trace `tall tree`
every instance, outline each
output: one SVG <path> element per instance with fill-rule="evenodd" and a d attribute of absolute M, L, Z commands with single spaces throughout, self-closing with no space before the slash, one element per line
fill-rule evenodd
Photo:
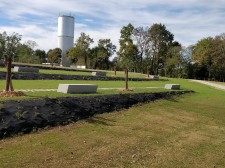
<path fill-rule="evenodd" d="M 134 29 L 133 25 L 129 23 L 128 25 L 123 27 L 120 32 L 121 34 L 119 42 L 120 44 L 120 48 L 117 54 L 118 56 L 118 60 L 119 60 L 122 67 L 125 71 L 125 90 L 129 90 L 128 85 L 128 71 L 134 68 L 135 66 L 135 61 L 138 55 L 138 49 L 136 45 L 134 44 L 133 43 L 132 37 L 132 33 Z"/>
<path fill-rule="evenodd" d="M 214 62 L 212 53 L 213 47 L 212 48 L 214 41 L 212 37 L 206 37 L 208 38 L 204 38 L 197 42 L 197 43 L 194 48 L 193 52 L 192 59 L 196 62 L 201 66 L 203 67 L 205 66 L 207 68 L 208 72 L 208 79 L 211 79 L 211 75 L 213 63 Z"/>
<path fill-rule="evenodd" d="M 164 65 L 163 69 L 165 72 L 163 73 L 167 76 L 172 77 L 182 77 L 183 61 L 182 52 L 182 47 L 177 41 L 173 42 L 169 49 L 168 48 L 167 54 Z"/>
<path fill-rule="evenodd" d="M 98 42 L 97 52 L 96 54 L 97 58 L 96 56 L 96 61 L 95 68 L 104 69 L 109 69 L 110 63 L 109 58 L 114 54 L 116 50 L 116 46 L 112 44 L 111 40 L 109 39 L 100 39 Z"/>
<path fill-rule="evenodd" d="M 34 57 L 35 63 L 45 63 L 46 61 L 46 52 L 44 50 L 36 49 L 34 52 Z"/>
<path fill-rule="evenodd" d="M 90 54 L 90 45 L 94 42 L 92 38 L 89 37 L 91 36 L 84 34 L 86 33 L 81 33 L 80 37 L 77 40 L 74 46 L 75 49 L 73 50 L 69 50 L 74 53 L 72 54 L 69 53 L 69 59 L 72 59 L 73 61 L 73 57 L 77 59 L 77 62 L 82 63 L 80 64 L 84 63 L 87 68 L 88 62 L 88 58 Z"/>
<path fill-rule="evenodd" d="M 139 72 L 143 72 L 144 68 L 143 70 L 143 61 L 146 56 L 146 51 L 148 47 L 149 43 L 148 44 L 149 39 L 148 32 L 148 27 L 145 28 L 141 27 L 137 27 L 136 29 L 135 27 L 132 33 L 133 33 L 133 39 L 135 43 L 137 46 L 139 52 L 139 56 L 137 60 L 136 65 L 137 67 L 135 68 L 139 70 Z"/>
<path fill-rule="evenodd" d="M 56 48 L 54 49 L 50 49 L 47 54 L 48 58 L 48 62 L 51 63 L 52 67 L 54 63 L 55 63 L 59 64 L 61 59 L 62 50 L 60 48 Z"/>
<path fill-rule="evenodd" d="M 16 49 L 21 39 L 21 35 L 20 35 L 16 33 L 10 34 L 12 35 L 7 35 L 7 34 L 5 31 L 0 37 L 0 46 L 3 56 L 4 54 L 4 59 L 6 66 L 7 70 L 6 75 L 6 86 L 5 91 L 13 91 L 13 88 L 11 78 L 11 70 L 13 57 L 16 55 Z"/>
<path fill-rule="evenodd" d="M 160 23 L 161 24 L 153 24 L 150 28 L 148 32 L 149 34 L 149 45 L 150 47 L 148 49 L 149 54 L 151 57 L 151 72 L 155 74 L 156 75 L 158 75 L 158 72 L 160 64 L 163 65 L 166 59 L 167 52 L 170 47 L 171 46 L 174 39 L 174 37 L 172 33 L 166 29 L 166 26 Z"/>

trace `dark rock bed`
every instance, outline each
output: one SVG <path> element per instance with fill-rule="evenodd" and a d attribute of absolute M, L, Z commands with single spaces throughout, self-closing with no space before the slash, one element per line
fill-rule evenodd
<path fill-rule="evenodd" d="M 22 134 L 31 132 L 40 128 L 49 127 L 60 125 L 64 125 L 68 123 L 76 121 L 90 117 L 96 114 L 99 114 L 107 112 L 114 112 L 124 108 L 128 108 L 139 103 L 144 103 L 152 101 L 159 99 L 166 99 L 170 98 L 175 95 L 179 95 L 187 93 L 191 93 L 193 91 L 170 91 L 172 92 L 148 93 L 122 94 L 95 96 L 73 97 L 46 98 L 42 99 L 23 100 L 11 101 L 5 101 L 0 104 L 0 138 L 3 138 L 11 136 L 22 133 Z"/>

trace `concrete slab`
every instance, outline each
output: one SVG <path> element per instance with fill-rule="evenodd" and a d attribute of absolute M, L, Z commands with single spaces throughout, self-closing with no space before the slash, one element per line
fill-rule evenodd
<path fill-rule="evenodd" d="M 166 84 L 164 88 L 167 89 L 179 90 L 180 89 L 180 85 L 178 84 Z"/>
<path fill-rule="evenodd" d="M 95 93 L 97 92 L 97 88 L 98 86 L 94 84 L 60 84 L 59 83 L 57 92 L 68 93 Z"/>
<path fill-rule="evenodd" d="M 159 76 L 155 75 L 151 75 L 150 78 L 151 79 L 159 79 Z"/>
<path fill-rule="evenodd" d="M 14 72 L 24 72 L 35 73 L 39 73 L 39 68 L 29 67 L 23 67 L 15 66 L 14 68 Z"/>
<path fill-rule="evenodd" d="M 92 76 L 106 76 L 106 72 L 96 71 L 98 72 L 92 72 Z"/>

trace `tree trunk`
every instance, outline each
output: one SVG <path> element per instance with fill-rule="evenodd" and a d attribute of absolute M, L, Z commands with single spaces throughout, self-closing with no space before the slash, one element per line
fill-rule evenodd
<path fill-rule="evenodd" d="M 148 67 L 147 69 L 147 75 L 148 79 L 150 75 L 150 71 Z"/>
<path fill-rule="evenodd" d="M 125 90 L 128 90 L 128 69 L 126 67 L 125 72 Z"/>
<path fill-rule="evenodd" d="M 116 73 L 117 69 L 116 71 L 116 66 L 114 66 L 114 74 L 116 77 Z"/>
<path fill-rule="evenodd" d="M 11 87 L 10 87 L 11 77 L 11 68 L 12 62 L 11 58 L 7 58 L 6 61 L 7 66 L 6 79 L 6 89 L 4 90 L 9 91 L 9 88 L 13 88 L 12 87 L 12 83 L 11 82 Z"/>

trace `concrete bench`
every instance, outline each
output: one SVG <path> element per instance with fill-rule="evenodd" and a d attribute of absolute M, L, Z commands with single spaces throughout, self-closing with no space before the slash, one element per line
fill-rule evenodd
<path fill-rule="evenodd" d="M 73 65 L 70 65 L 70 69 L 71 68 L 84 69 L 86 69 L 86 66 L 82 65 L 83 66 L 77 65 L 78 66 Z"/>
<path fill-rule="evenodd" d="M 151 79 L 159 79 L 159 76 L 155 75 L 151 75 L 150 78 Z"/>
<path fill-rule="evenodd" d="M 100 71 L 96 72 L 92 72 L 92 76 L 106 76 L 106 72 L 103 72 Z"/>
<path fill-rule="evenodd" d="M 23 67 L 15 66 L 14 68 L 14 72 L 24 72 L 35 73 L 39 73 L 39 68 L 29 67 Z"/>
<path fill-rule="evenodd" d="M 180 85 L 178 84 L 166 84 L 164 88 L 166 89 L 170 89 L 179 90 L 180 89 Z"/>
<path fill-rule="evenodd" d="M 95 93 L 97 92 L 97 88 L 98 86 L 94 84 L 60 84 L 59 83 L 57 92 L 68 93 Z"/>

